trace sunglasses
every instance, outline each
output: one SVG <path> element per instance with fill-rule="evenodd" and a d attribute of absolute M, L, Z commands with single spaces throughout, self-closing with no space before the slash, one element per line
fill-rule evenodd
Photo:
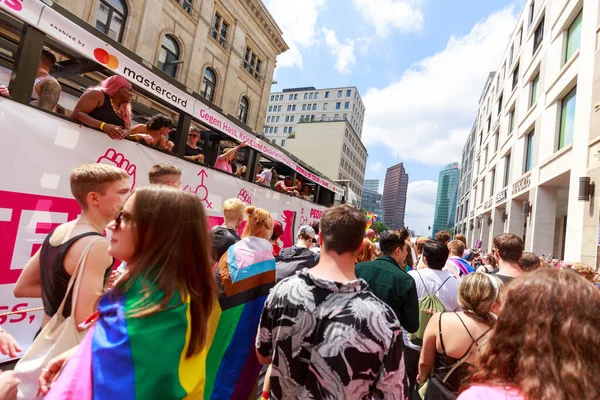
<path fill-rule="evenodd" d="M 115 224 L 116 228 L 121 228 L 121 222 L 123 221 L 127 222 L 132 220 L 132 215 L 122 210 L 116 215 L 115 220 Z"/>
<path fill-rule="evenodd" d="M 196 134 L 189 134 L 189 137 L 193 138 L 197 138 L 199 136 Z"/>

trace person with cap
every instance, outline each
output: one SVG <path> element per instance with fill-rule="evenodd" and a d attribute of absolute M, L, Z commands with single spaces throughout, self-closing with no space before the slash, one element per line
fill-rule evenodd
<path fill-rule="evenodd" d="M 312 242 L 316 235 L 314 229 L 310 226 L 306 225 L 302 225 L 298 230 L 296 237 L 296 244 L 288 248 L 284 248 L 276 259 L 277 263 L 276 269 L 277 281 L 279 281 L 295 274 L 296 272 L 305 268 L 311 268 L 319 262 L 320 254 L 310 250 Z"/>
<path fill-rule="evenodd" d="M 282 223 L 280 221 L 274 220 L 273 232 L 271 236 L 270 241 L 273 247 L 273 256 L 275 257 L 279 255 L 281 251 L 281 247 L 279 244 L 279 239 L 281 235 L 282 235 L 284 231 Z"/>

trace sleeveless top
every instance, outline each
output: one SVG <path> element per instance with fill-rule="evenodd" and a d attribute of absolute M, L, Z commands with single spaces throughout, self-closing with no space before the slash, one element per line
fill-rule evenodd
<path fill-rule="evenodd" d="M 104 101 L 103 105 L 91 111 L 88 115 L 91 117 L 107 124 L 111 124 L 122 127 L 126 127 L 125 126 L 123 119 L 116 114 L 110 102 L 110 98 L 107 94 L 103 92 L 104 96 Z"/>
<path fill-rule="evenodd" d="M 447 355 L 443 339 L 441 327 L 441 321 L 443 313 L 441 313 L 439 319 L 439 326 L 440 344 L 442 348 L 442 354 L 436 352 L 435 367 L 431 376 L 441 384 L 450 371 L 462 358 L 467 356 L 471 352 L 473 345 L 477 343 L 481 339 L 492 329 L 491 327 L 482 334 L 476 340 L 472 335 L 463 321 L 460 317 L 460 315 L 455 313 L 466 330 L 472 341 L 469 347 L 460 358 L 454 358 Z M 443 385 L 447 390 L 457 395 L 463 381 L 469 376 L 470 363 L 463 362 L 451 373 L 446 381 Z M 428 387 L 428 395 L 435 396 L 431 398 L 448 398 L 443 396 L 444 391 L 442 389 L 440 393 L 429 393 Z M 430 383 L 431 389 L 435 391 L 437 386 Z"/>
<path fill-rule="evenodd" d="M 67 273 L 64 267 L 64 258 L 69 248 L 78 240 L 84 237 L 97 235 L 102 236 L 99 232 L 89 232 L 78 235 L 57 246 L 53 246 L 50 242 L 50 239 L 55 230 L 53 230 L 44 241 L 40 251 L 40 265 L 42 296 L 45 314 L 52 317 L 56 314 L 65 295 L 71 275 Z M 68 295 L 62 315 L 66 318 L 71 315 L 72 291 Z M 112 266 L 105 271 L 104 283 L 106 283 L 112 271 Z"/>
<path fill-rule="evenodd" d="M 30 99 L 30 104 L 32 105 L 39 106 L 39 102 L 40 98 L 38 94 L 35 89 L 38 83 L 44 80 L 49 79 L 56 80 L 55 78 L 49 75 L 46 76 L 37 78 L 36 78 L 32 89 L 32 93 Z"/>

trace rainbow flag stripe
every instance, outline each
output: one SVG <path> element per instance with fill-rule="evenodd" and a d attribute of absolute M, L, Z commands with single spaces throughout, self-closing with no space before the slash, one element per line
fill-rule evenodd
<path fill-rule="evenodd" d="M 87 335 L 46 398 L 51 399 L 116 399 L 123 400 L 162 399 L 248 399 L 253 394 L 261 367 L 254 352 L 254 340 L 267 293 L 275 284 L 275 263 L 269 241 L 256 238 L 246 238 L 231 247 L 221 263 L 215 267 L 214 273 L 219 291 L 218 300 L 209 317 L 205 349 L 190 358 L 186 357 L 191 331 L 189 301 L 184 301 L 176 294 L 164 310 L 141 318 L 130 318 L 129 311 L 136 309 L 142 301 L 155 304 L 161 301 L 163 294 L 158 292 L 149 298 L 143 298 L 150 285 L 138 279 L 124 296 L 108 292 L 101 298 L 98 308 L 100 317 Z"/>

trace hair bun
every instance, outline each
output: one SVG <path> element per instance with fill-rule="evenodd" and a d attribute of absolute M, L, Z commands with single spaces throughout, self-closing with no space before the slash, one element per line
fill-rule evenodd
<path fill-rule="evenodd" d="M 248 216 L 252 216 L 256 208 L 255 206 L 249 206 L 245 208 L 245 212 Z"/>

